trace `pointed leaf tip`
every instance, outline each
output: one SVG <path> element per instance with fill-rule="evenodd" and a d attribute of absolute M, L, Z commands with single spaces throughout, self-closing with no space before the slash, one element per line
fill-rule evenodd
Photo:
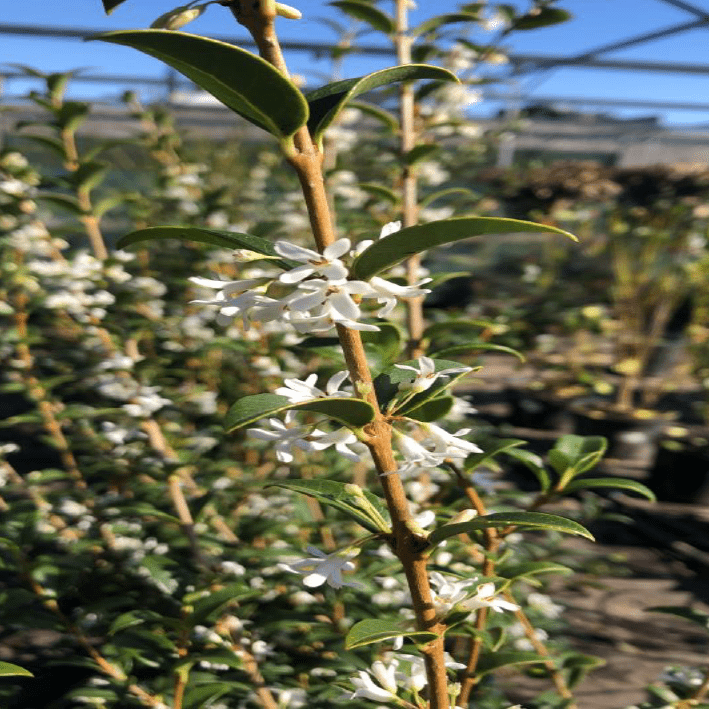
<path fill-rule="evenodd" d="M 489 217 L 462 217 L 431 222 L 406 228 L 380 239 L 363 251 L 354 261 L 352 269 L 355 278 L 366 280 L 416 254 L 437 246 L 487 234 L 518 233 L 522 232 L 553 233 L 562 235 L 577 241 L 574 235 L 556 227 L 517 219 Z"/>
<path fill-rule="evenodd" d="M 293 83 L 269 63 L 258 56 L 228 43 L 178 31 L 151 29 L 109 32 L 90 38 L 131 47 L 159 59 L 180 72 L 237 114 L 281 139 L 290 137 L 308 121 L 308 105 L 303 95 Z"/>

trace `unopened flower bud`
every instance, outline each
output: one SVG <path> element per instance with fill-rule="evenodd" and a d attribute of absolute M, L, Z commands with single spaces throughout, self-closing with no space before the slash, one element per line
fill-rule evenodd
<path fill-rule="evenodd" d="M 263 259 L 268 257 L 264 255 L 254 251 L 246 249 L 237 249 L 233 251 L 234 259 L 239 262 L 248 262 Z"/>
<path fill-rule="evenodd" d="M 297 20 L 302 18 L 302 13 L 298 9 L 283 3 L 277 2 L 275 3 L 276 11 L 277 15 L 283 17 L 287 19 L 293 19 Z"/>
<path fill-rule="evenodd" d="M 447 524 L 457 524 L 466 522 L 471 520 L 478 516 L 477 510 L 469 509 L 464 509 L 453 517 Z"/>
<path fill-rule="evenodd" d="M 170 11 L 160 16 L 151 24 L 151 28 L 157 29 L 178 30 L 184 26 L 197 18 L 204 12 L 206 5 L 190 8 L 186 6 L 181 6 Z"/>

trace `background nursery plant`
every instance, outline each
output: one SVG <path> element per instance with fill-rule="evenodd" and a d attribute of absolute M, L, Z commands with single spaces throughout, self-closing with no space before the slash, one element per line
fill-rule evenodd
<path fill-rule="evenodd" d="M 592 475 L 606 448 L 602 437 L 563 436 L 543 461 L 516 439 L 496 439 L 470 417 L 472 408 L 451 389 L 475 370 L 465 360 L 495 343 L 473 342 L 426 348 L 461 326 L 442 317 L 427 329 L 420 305 L 429 288 L 418 258 L 427 250 L 468 239 L 493 239 L 501 233 L 548 233 L 548 238 L 574 238 L 560 228 L 502 217 L 459 216 L 418 222 L 417 169 L 436 152 L 436 128 L 457 123 L 439 112 L 416 124 L 416 104 L 440 106 L 440 93 L 462 86 L 453 72 L 441 66 L 411 62 L 405 47 L 418 39 L 420 59 L 447 60 L 453 28 L 500 23 L 502 35 L 565 19 L 566 13 L 541 0 L 519 15 L 511 6 L 470 3 L 409 31 L 404 0 L 389 14 L 381 3 L 350 0 L 333 3 L 345 13 L 395 38 L 400 65 L 303 93 L 290 79 L 275 29 L 275 18 L 298 19 L 300 11 L 272 0 L 189 4 L 161 16 L 151 29 L 108 33 L 99 39 L 136 48 L 170 64 L 238 115 L 271 135 L 282 160 L 295 171 L 302 194 L 273 200 L 277 215 L 294 219 L 289 231 L 267 223 L 257 206 L 264 193 L 255 182 L 275 179 L 274 159 L 259 153 L 255 166 L 242 166 L 251 189 L 237 206 L 226 202 L 233 186 L 215 184 L 204 165 L 190 161 L 166 116 L 125 96 L 145 130 L 134 149 L 154 165 L 151 199 L 103 183 L 118 146 L 82 146 L 75 133 L 88 107 L 62 98 L 68 74 L 46 75 L 46 94 L 33 97 L 50 113 L 45 126 L 27 136 L 52 150 L 60 164 L 40 174 L 13 145 L 1 157 L 3 313 L 10 325 L 1 337 L 5 394 L 16 396 L 2 447 L 2 622 L 24 639 L 28 629 L 43 631 L 51 666 L 29 666 L 42 687 L 14 663 L 0 665 L 7 706 L 222 707 L 373 706 L 432 707 L 509 706 L 503 676 L 515 670 L 540 676 L 543 687 L 527 706 L 575 706 L 573 688 L 599 660 L 572 651 L 559 633 L 561 607 L 541 592 L 550 576 L 572 572 L 561 535 L 592 536 L 581 522 L 561 514 L 566 496 L 598 487 L 616 487 L 653 497 L 641 483 Z M 398 132 L 398 152 L 387 212 L 371 210 L 368 223 L 333 214 L 324 167 L 343 111 L 367 92 L 392 86 L 401 89 L 388 121 Z M 261 54 L 177 30 L 206 10 L 228 13 L 251 32 Z M 526 466 L 538 484 L 534 493 L 495 489 L 486 473 L 511 460 Z M 102 224 L 110 209 L 129 224 L 113 252 Z M 676 701 L 700 706 L 709 686 L 699 670 L 700 681 L 675 692 Z M 496 48 L 468 44 L 467 49 L 489 57 Z M 59 218 L 47 205 L 60 205 L 76 218 Z M 103 0 L 108 12 L 123 0 Z"/>

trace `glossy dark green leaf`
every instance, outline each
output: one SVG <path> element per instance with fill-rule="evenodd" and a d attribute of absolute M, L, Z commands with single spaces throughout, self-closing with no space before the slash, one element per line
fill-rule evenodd
<path fill-rule="evenodd" d="M 470 354 L 476 351 L 494 351 L 512 355 L 522 362 L 527 361 L 522 353 L 510 347 L 487 342 L 470 342 L 472 343 L 455 345 L 432 351 L 430 356 L 439 357 L 445 357 L 466 354 Z"/>
<path fill-rule="evenodd" d="M 563 436 L 557 440 L 553 448 L 549 451 L 548 458 L 550 465 L 564 481 L 564 486 L 573 478 L 591 469 L 600 462 L 607 448 L 607 440 L 600 436 L 582 436 L 569 434 Z"/>
<path fill-rule="evenodd" d="M 339 9 L 351 17 L 358 20 L 363 21 L 370 25 L 374 29 L 389 34 L 393 34 L 396 30 L 396 25 L 394 19 L 371 4 L 360 0 L 337 0 L 329 4 Z"/>
<path fill-rule="evenodd" d="M 454 404 L 455 400 L 452 396 L 444 396 L 430 399 L 418 406 L 412 409 L 407 409 L 406 415 L 410 418 L 424 422 L 433 422 L 443 418 L 449 413 Z"/>
<path fill-rule="evenodd" d="M 551 478 L 540 456 L 529 450 L 514 448 L 506 451 L 506 454 L 521 464 L 533 473 L 539 482 L 541 491 L 545 493 L 549 491 L 551 487 Z"/>
<path fill-rule="evenodd" d="M 0 661 L 0 677 L 11 676 L 24 676 L 33 677 L 34 675 L 29 671 L 17 665 L 4 661 Z"/>
<path fill-rule="evenodd" d="M 75 131 L 87 118 L 89 111 L 89 107 L 87 103 L 72 101 L 65 101 L 60 108 L 54 111 L 57 123 L 60 128 L 70 131 Z"/>
<path fill-rule="evenodd" d="M 377 376 L 374 381 L 375 391 L 377 398 L 382 410 L 386 410 L 389 403 L 400 391 L 400 386 L 415 379 L 415 372 L 394 366 Z M 444 391 L 470 372 L 466 371 L 458 374 L 445 375 L 438 377 L 428 389 L 412 397 L 404 406 L 396 410 L 398 414 L 403 415 L 419 407 L 429 400 L 443 395 Z M 436 373 L 445 369 L 458 368 L 464 366 L 457 362 L 446 360 L 435 359 L 434 364 Z M 399 363 L 407 366 L 418 367 L 417 359 Z"/>
<path fill-rule="evenodd" d="M 431 79 L 438 81 L 458 81 L 454 74 L 442 68 L 423 64 L 411 64 L 387 68 L 362 77 L 344 80 L 329 84 L 307 94 L 306 98 L 310 107 L 310 117 L 308 124 L 311 134 L 316 142 L 320 140 L 324 132 L 332 123 L 347 104 L 356 97 L 364 93 L 383 86 L 398 82 Z"/>
<path fill-rule="evenodd" d="M 487 217 L 464 217 L 436 221 L 403 229 L 380 239 L 370 246 L 355 259 L 351 271 L 356 279 L 367 280 L 380 272 L 397 264 L 413 255 L 437 246 L 487 234 L 518 233 L 525 232 L 561 234 L 576 241 L 574 235 L 555 227 L 514 219 Z"/>
<path fill-rule="evenodd" d="M 603 478 L 575 479 L 563 488 L 568 492 L 573 492 L 584 489 L 595 488 L 613 488 L 627 490 L 634 492 L 652 501 L 656 501 L 656 497 L 653 491 L 643 484 L 636 480 L 618 477 L 605 477 Z"/>
<path fill-rule="evenodd" d="M 249 121 L 281 139 L 291 136 L 308 121 L 308 108 L 306 100 L 296 86 L 269 63 L 256 55 L 227 43 L 177 31 L 151 29 L 151 30 L 120 31 L 99 35 L 96 39 L 132 47 L 161 60 L 186 76 L 229 108 Z"/>
<path fill-rule="evenodd" d="M 66 158 L 65 143 L 59 137 L 48 135 L 23 135 L 23 139 L 31 141 L 49 148 L 59 157 L 64 161 Z"/>
<path fill-rule="evenodd" d="M 416 638 L 418 640 L 427 641 L 437 639 L 437 635 L 429 631 L 406 630 L 400 622 L 373 618 L 363 620 L 353 625 L 345 637 L 345 646 L 347 650 L 378 642 L 390 640 L 403 636 Z"/>
<path fill-rule="evenodd" d="M 565 10 L 552 8 L 537 8 L 534 13 L 529 13 L 515 19 L 511 28 L 513 30 L 532 30 L 561 23 L 572 19 L 572 14 Z"/>
<path fill-rule="evenodd" d="M 457 534 L 470 532 L 488 528 L 499 528 L 514 527 L 546 531 L 556 531 L 584 537 L 593 540 L 593 535 L 584 527 L 575 521 L 562 517 L 545 513 L 531 512 L 503 512 L 479 516 L 466 522 L 445 525 L 433 531 L 429 537 L 430 544 L 435 544 Z"/>
<path fill-rule="evenodd" d="M 482 655 L 477 665 L 476 672 L 481 675 L 485 675 L 507 666 L 526 664 L 544 663 L 547 658 L 530 651 L 500 651 L 493 653 L 486 653 Z"/>
<path fill-rule="evenodd" d="M 232 431 L 255 422 L 265 417 L 272 416 L 291 409 L 323 414 L 348 426 L 359 428 L 372 421 L 375 413 L 373 407 L 363 400 L 352 398 L 342 398 L 330 397 L 299 403 L 292 403 L 287 397 L 274 394 L 259 394 L 241 398 L 232 406 L 226 416 L 224 426 L 227 431 Z"/>
<path fill-rule="evenodd" d="M 435 31 L 444 26 L 456 23 L 473 22 L 478 20 L 477 14 L 470 12 L 462 12 L 458 13 L 449 13 L 436 16 L 420 24 L 412 30 L 412 35 L 417 36 Z"/>
<path fill-rule="evenodd" d="M 123 248 L 141 242 L 171 239 L 186 241 L 192 241 L 226 248 L 250 250 L 263 255 L 268 258 L 271 263 L 283 269 L 290 269 L 300 264 L 278 256 L 271 241 L 253 235 L 223 230 L 210 229 L 188 226 L 161 226 L 138 230 L 122 236 L 117 243 L 118 248 Z"/>
<path fill-rule="evenodd" d="M 231 682 L 212 682 L 203 684 L 196 684 L 188 687 L 184 694 L 183 709 L 205 709 L 214 703 L 221 697 L 230 692 L 235 687 L 235 683 Z"/>
<path fill-rule="evenodd" d="M 327 479 L 289 480 L 272 483 L 273 486 L 292 490 L 315 498 L 323 504 L 337 509 L 345 513 L 372 533 L 386 533 L 390 532 L 389 514 L 383 500 L 369 491 L 358 486 Z"/>
<path fill-rule="evenodd" d="M 431 324 L 424 330 L 423 337 L 427 339 L 432 340 L 445 336 L 454 336 L 458 337 L 465 336 L 469 334 L 478 335 L 482 330 L 494 328 L 496 325 L 495 321 L 475 319 L 463 319 L 458 318 Z"/>

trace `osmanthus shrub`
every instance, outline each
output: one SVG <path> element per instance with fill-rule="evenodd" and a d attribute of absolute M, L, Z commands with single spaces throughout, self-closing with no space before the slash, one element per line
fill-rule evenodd
<path fill-rule="evenodd" d="M 32 420 L 60 453 L 57 466 L 21 474 L 7 461 L 3 468 L 9 491 L 2 529 L 3 559 L 17 586 L 4 595 L 4 618 L 37 616 L 39 624 L 71 642 L 56 661 L 80 670 L 62 697 L 65 706 L 231 707 L 364 706 L 440 707 L 509 704 L 493 680 L 499 670 L 534 668 L 547 679 L 546 706 L 573 706 L 573 687 L 598 661 L 546 640 L 561 611 L 545 593 L 529 592 L 549 574 L 569 572 L 559 540 L 562 534 L 592 537 L 577 520 L 539 510 L 568 493 L 614 486 L 651 496 L 638 482 L 587 477 L 606 450 L 603 438 L 562 437 L 544 462 L 519 441 L 480 435 L 468 405 L 451 391 L 473 368 L 450 357 L 467 350 L 425 352 L 425 338 L 411 347 L 398 312 L 428 293 L 426 278 L 398 276 L 397 267 L 431 249 L 467 239 L 526 232 L 574 238 L 556 227 L 500 217 L 461 216 L 413 224 L 390 221 L 364 234 L 336 234 L 322 167 L 327 137 L 346 106 L 373 89 L 416 83 L 417 87 L 458 85 L 456 76 L 441 66 L 410 62 L 303 93 L 290 79 L 273 24 L 278 16 L 295 20 L 301 13 L 279 2 L 189 3 L 161 16 L 152 29 L 112 32 L 97 39 L 135 48 L 160 59 L 196 83 L 237 115 L 269 134 L 299 180 L 313 238 L 308 244 L 210 224 L 138 226 L 119 241 L 121 249 L 153 243 L 158 255 L 175 239 L 234 252 L 227 271 L 210 259 L 195 259 L 191 282 L 197 297 L 183 311 L 191 326 L 178 323 L 181 304 L 171 303 L 170 319 L 153 318 L 139 343 L 109 321 L 123 317 L 122 303 L 101 313 L 77 309 L 76 351 L 90 364 L 82 397 L 95 397 L 66 411 L 60 381 L 44 381 L 34 353 L 47 347 L 22 327 L 46 306 L 26 272 L 34 248 L 68 268 L 46 228 L 30 243 L 17 234 L 31 222 L 32 178 L 22 182 L 23 160 L 4 157 L 2 194 L 16 220 L 3 222 L 2 249 L 7 256 L 8 301 L 15 328 L 2 342 L 4 357 L 14 366 L 13 383 L 37 405 Z M 251 32 L 261 56 L 227 43 L 177 30 L 211 6 L 220 5 Z M 539 483 L 536 494 L 498 493 L 485 473 L 507 458 L 528 467 Z M 461 22 L 485 24 L 491 15 L 482 3 L 466 3 L 454 14 L 432 18 L 417 34 L 434 42 Z M 390 35 L 396 32 L 395 20 L 374 1 L 334 2 L 346 14 Z M 550 2 L 537 2 L 527 14 L 500 5 L 506 23 L 524 29 L 562 19 Z M 109 267 L 129 284 L 145 266 L 119 251 L 120 267 L 103 259 L 85 280 L 99 283 Z M 235 351 L 243 368 L 238 377 L 224 364 Z M 223 376 L 239 387 L 225 403 Z M 66 303 L 58 316 L 68 329 L 72 313 Z M 195 357 L 180 357 L 196 341 Z M 108 12 L 123 1 L 103 0 Z"/>

